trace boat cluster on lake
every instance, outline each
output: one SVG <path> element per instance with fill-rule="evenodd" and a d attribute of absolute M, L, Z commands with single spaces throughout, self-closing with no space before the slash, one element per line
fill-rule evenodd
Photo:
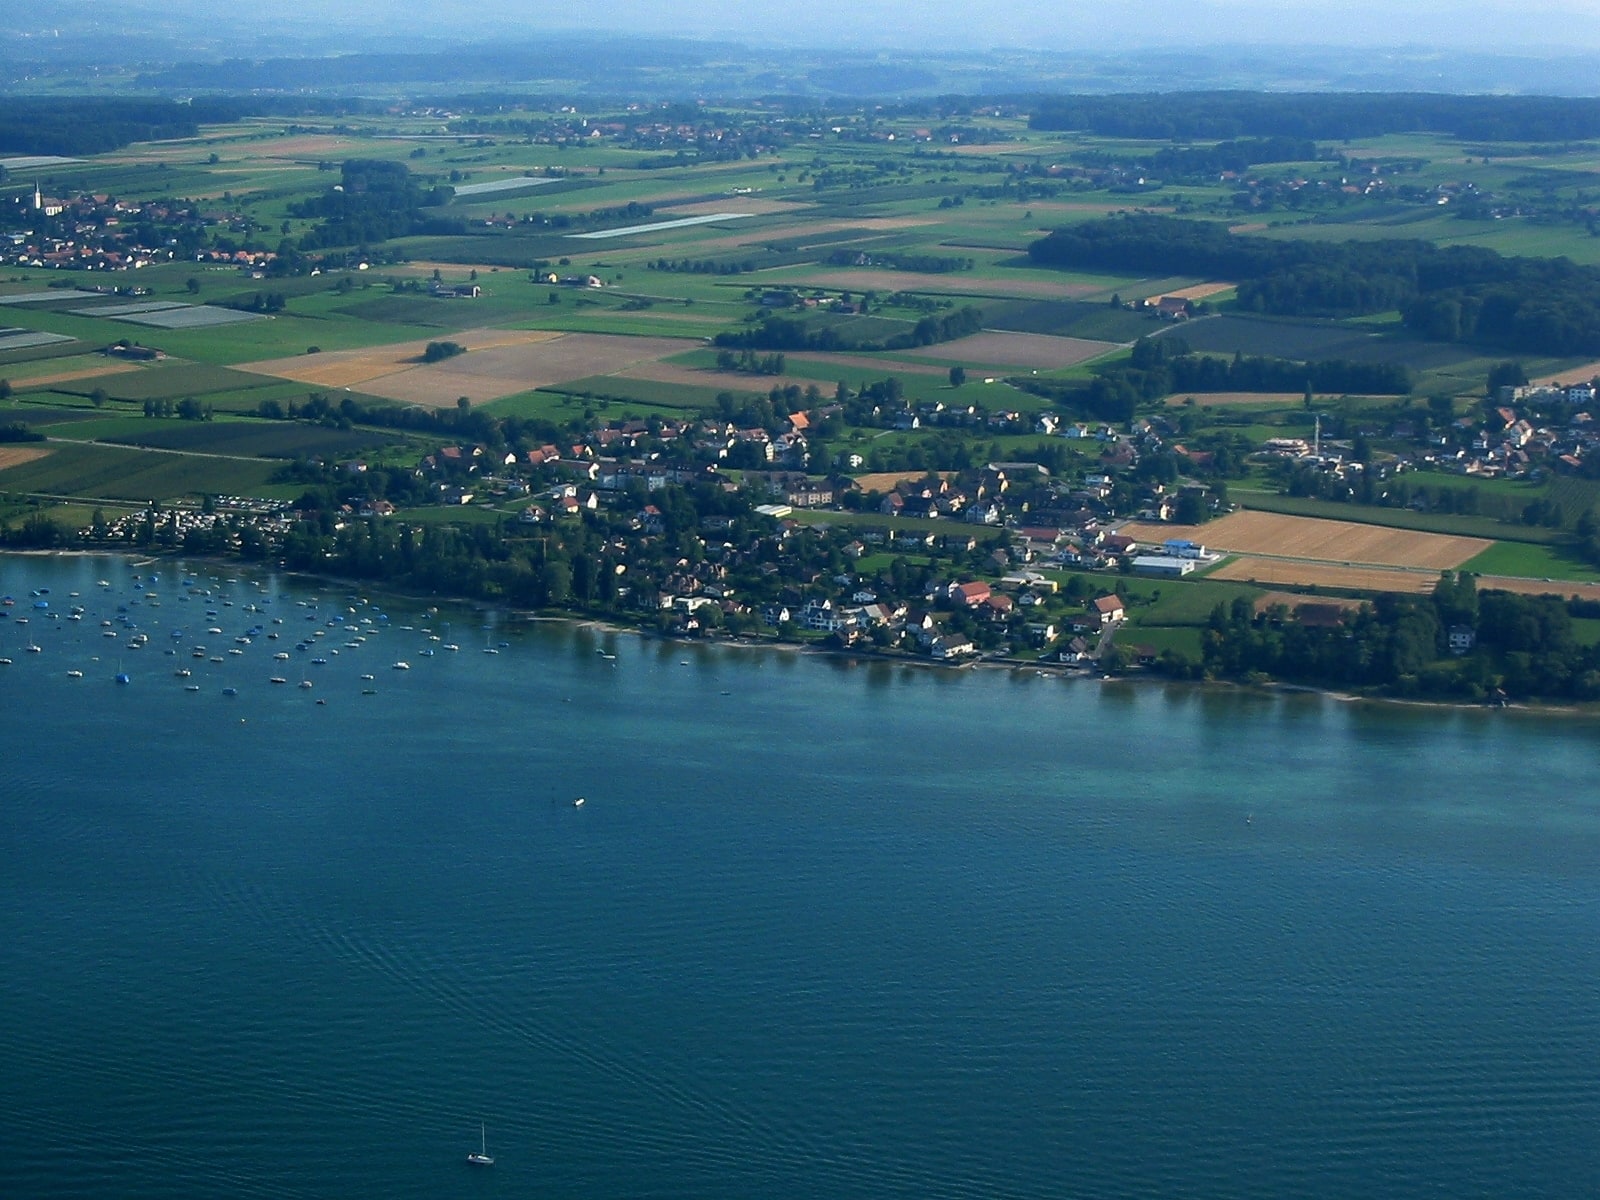
<path fill-rule="evenodd" d="M 359 664 L 360 694 L 376 695 L 377 668 L 409 672 L 413 663 L 462 650 L 432 607 L 408 624 L 396 620 L 363 596 L 293 598 L 277 593 L 269 580 L 149 570 L 147 564 L 130 566 L 124 579 L 100 578 L 91 589 L 55 595 L 48 586 L 7 593 L 0 579 L 0 669 L 24 666 L 75 680 L 101 678 L 123 685 L 161 679 L 192 693 L 211 691 L 230 697 L 249 687 L 293 686 L 310 693 L 322 682 L 351 683 L 346 664 Z M 399 657 L 389 658 L 381 653 L 385 645 L 401 646 Z M 502 646 L 484 643 L 485 653 L 497 653 Z"/>

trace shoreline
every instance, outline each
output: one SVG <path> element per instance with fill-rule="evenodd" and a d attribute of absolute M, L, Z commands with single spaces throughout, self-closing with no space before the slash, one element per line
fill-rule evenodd
<path fill-rule="evenodd" d="M 119 557 L 135 565 L 181 560 L 233 567 L 261 567 L 295 579 L 370 591 L 415 602 L 461 604 L 483 612 L 498 612 L 520 623 L 556 623 L 684 645 L 785 652 L 950 672 L 977 670 L 1028 672 L 1068 682 L 1183 685 L 1199 690 L 1250 693 L 1265 696 L 1302 694 L 1319 696 L 1341 704 L 1383 706 L 1462 712 L 1511 712 L 1530 715 L 1590 719 L 1600 718 L 1600 706 L 1519 701 L 1496 704 L 1477 702 L 1370 695 L 1314 685 L 1275 681 L 1263 685 L 1227 680 L 1179 680 L 1141 670 L 1110 676 L 1057 664 L 998 658 L 946 663 L 896 653 L 745 636 L 701 638 L 680 637 L 618 622 L 615 618 L 588 614 L 531 610 L 459 596 L 406 592 L 389 584 L 293 570 L 270 563 L 185 554 L 181 551 L 135 553 L 117 549 L 0 549 L 0 557 L 47 558 Z"/>

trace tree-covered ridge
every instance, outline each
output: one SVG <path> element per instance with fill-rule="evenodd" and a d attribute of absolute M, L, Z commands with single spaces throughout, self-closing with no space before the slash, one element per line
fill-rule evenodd
<path fill-rule="evenodd" d="M 1083 131 L 1106 137 L 1153 139 L 1235 139 L 1245 137 L 1285 137 L 1307 139 L 1342 139 L 1410 132 L 1443 133 L 1470 139 L 1554 141 L 1600 137 L 1600 100 L 1589 98 L 1430 94 L 1426 93 L 1278 94 L 1229 91 L 1174 94 L 1158 93 L 1093 96 L 1048 96 L 1039 98 L 1029 122 L 1032 129 Z"/>
<path fill-rule="evenodd" d="M 187 103 L 163 99 L 127 97 L 61 97 L 0 97 L 0 155 L 90 155 L 114 150 L 134 142 L 196 136 L 202 123 L 230 123 L 256 108 L 249 100 L 220 97 L 199 98 Z"/>
<path fill-rule="evenodd" d="M 1320 242 L 1235 234 L 1219 223 L 1137 214 L 1060 228 L 1029 246 L 1030 259 L 1042 265 L 1196 275 L 1238 280 L 1238 305 L 1248 310 L 1282 315 L 1345 317 L 1400 309 L 1407 328 L 1426 338 L 1558 356 L 1600 353 L 1600 269 L 1559 259 L 1510 258 L 1484 248 L 1465 246 L 1438 247 L 1420 240 Z"/>
<path fill-rule="evenodd" d="M 1148 154 L 1111 153 L 1100 149 L 1085 150 L 1073 156 L 1075 160 L 1089 166 L 1109 166 L 1121 163 L 1132 163 L 1165 182 L 1187 181 L 1212 182 L 1225 172 L 1243 173 L 1255 166 L 1283 163 L 1313 161 L 1323 156 L 1312 139 L 1275 136 L 1222 141 L 1212 146 L 1167 146 Z"/>

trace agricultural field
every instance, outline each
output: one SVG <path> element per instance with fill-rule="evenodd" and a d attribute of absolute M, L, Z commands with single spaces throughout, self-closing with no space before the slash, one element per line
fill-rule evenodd
<path fill-rule="evenodd" d="M 1485 540 L 1254 511 L 1241 511 L 1202 526 L 1187 526 L 1129 523 L 1121 531 L 1143 542 L 1157 544 L 1168 539 L 1187 539 L 1206 544 L 1207 548 L 1234 554 L 1319 561 L 1344 566 L 1380 566 L 1437 571 L 1456 568 L 1490 547 Z"/>
<path fill-rule="evenodd" d="M 97 445 L 54 443 L 44 456 L 0 468 L 0 488 L 6 491 L 92 500 L 101 498 L 141 502 L 152 500 L 162 501 L 208 494 L 258 494 L 279 467 L 268 461 L 217 458 Z"/>
<path fill-rule="evenodd" d="M 33 446 L 0 446 L 0 472 L 44 457 L 50 453 L 49 447 Z"/>
<path fill-rule="evenodd" d="M 1547 581 L 1600 582 L 1600 570 L 1564 547 L 1512 542 L 1497 542 L 1463 564 L 1461 568 L 1482 576 L 1509 577 Z"/>
<path fill-rule="evenodd" d="M 1382 592 L 1416 594 L 1429 594 L 1438 583 L 1438 572 L 1424 569 L 1343 565 L 1323 562 L 1297 561 L 1242 555 L 1232 558 L 1207 574 L 1207 579 L 1248 582 L 1252 584 L 1309 589 L 1331 589 L 1361 592 Z"/>
<path fill-rule="evenodd" d="M 344 457 L 404 441 L 403 437 L 370 430 L 338 430 L 291 422 L 256 420 L 210 421 L 151 420 L 140 417 L 76 423 L 51 435 L 74 441 L 87 441 L 244 459 L 288 459 L 314 457 Z"/>
<path fill-rule="evenodd" d="M 1057 370 L 1101 357 L 1118 348 L 1109 343 L 1053 335 L 1006 332 L 987 332 L 924 348 L 915 352 L 916 357 L 931 358 L 956 364 L 971 364 L 1001 368 Z"/>
<path fill-rule="evenodd" d="M 467 352 L 433 363 L 422 362 L 427 343 L 403 343 L 365 351 L 344 351 L 244 364 L 244 370 L 321 387 L 358 388 L 370 395 L 428 407 L 454 406 L 462 396 L 474 404 L 597 374 L 606 374 L 682 352 L 694 343 L 679 340 L 582 333 L 562 334 L 540 331 L 501 331 L 477 330 L 458 335 Z"/>
<path fill-rule="evenodd" d="M 1386 332 L 1353 322 L 1312 321 L 1265 317 L 1252 314 L 1226 314 L 1199 318 L 1170 327 L 1164 336 L 1181 338 L 1193 351 L 1223 355 L 1241 354 L 1309 360 L 1343 359 L 1358 362 L 1404 363 L 1418 370 L 1440 369 L 1480 357 L 1468 347 L 1426 342 L 1400 331 Z"/>

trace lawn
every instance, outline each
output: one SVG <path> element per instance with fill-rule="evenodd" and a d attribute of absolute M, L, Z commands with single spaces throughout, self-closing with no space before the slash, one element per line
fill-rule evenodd
<path fill-rule="evenodd" d="M 1570 547 L 1559 545 L 1536 545 L 1519 542 L 1497 542 L 1462 565 L 1462 570 L 1479 574 L 1583 582 L 1600 582 L 1600 569 L 1578 557 Z"/>
<path fill-rule="evenodd" d="M 1114 636 L 1115 645 L 1130 649 L 1136 646 L 1149 646 L 1158 653 L 1171 649 L 1197 661 L 1201 657 L 1202 635 L 1200 628 L 1190 626 L 1176 627 L 1167 627 L 1123 624 Z"/>

